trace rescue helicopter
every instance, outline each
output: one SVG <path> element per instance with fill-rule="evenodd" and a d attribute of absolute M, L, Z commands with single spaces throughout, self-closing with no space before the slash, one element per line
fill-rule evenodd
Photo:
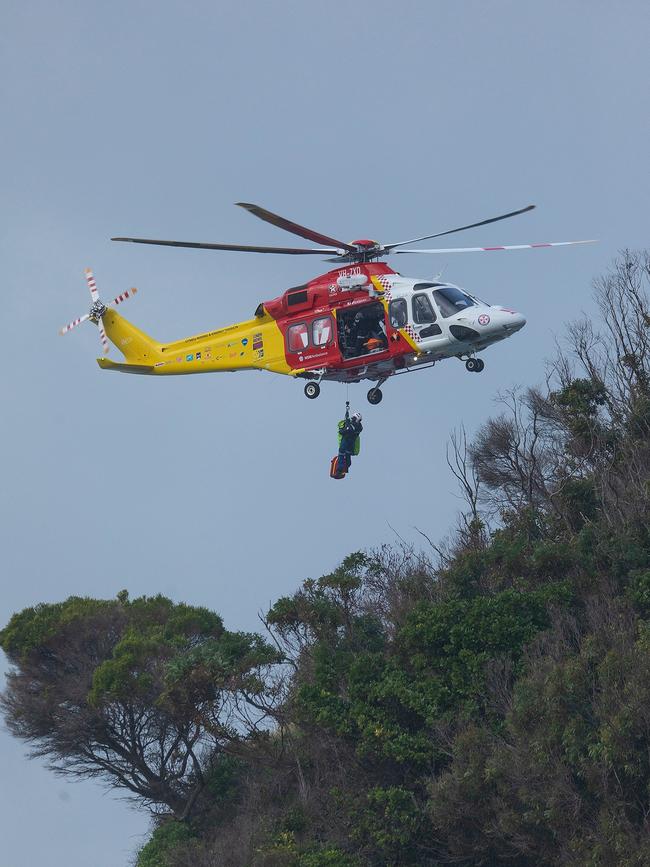
<path fill-rule="evenodd" d="M 176 247 L 292 255 L 321 255 L 336 268 L 257 306 L 252 319 L 171 342 L 158 342 L 134 326 L 114 309 L 138 290 L 130 289 L 106 304 L 101 301 L 92 271 L 85 270 L 92 301 L 89 312 L 60 329 L 63 335 L 87 320 L 97 325 L 105 356 L 111 340 L 125 358 L 117 363 L 103 356 L 96 360 L 101 368 L 120 372 L 158 376 L 248 370 L 263 370 L 307 380 L 303 390 L 308 399 L 318 398 L 322 381 L 356 383 L 366 379 L 373 383 L 366 397 L 373 406 L 382 400 L 381 388 L 390 377 L 432 367 L 439 361 L 451 357 L 463 360 L 468 371 L 479 373 L 485 368 L 480 352 L 520 331 L 527 322 L 522 314 L 509 307 L 488 304 L 476 295 L 449 282 L 433 279 L 405 277 L 380 260 L 392 254 L 447 254 L 532 249 L 583 244 L 594 241 L 570 241 L 485 247 L 400 249 L 411 244 L 483 226 L 532 211 L 533 205 L 463 226 L 399 242 L 384 244 L 368 239 L 345 242 L 313 230 L 250 203 L 236 203 L 260 219 L 314 243 L 317 247 L 273 247 L 116 237 L 113 241 Z"/>

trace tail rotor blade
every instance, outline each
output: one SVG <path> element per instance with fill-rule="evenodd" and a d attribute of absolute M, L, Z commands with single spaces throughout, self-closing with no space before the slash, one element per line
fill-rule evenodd
<path fill-rule="evenodd" d="M 108 354 L 109 350 L 109 343 L 101 318 L 98 322 L 99 333 L 100 339 L 102 343 L 103 349 L 104 354 Z"/>
<path fill-rule="evenodd" d="M 137 288 L 133 287 L 132 288 L 119 295 L 107 304 L 107 306 L 116 306 L 125 301 L 138 292 Z"/>
<path fill-rule="evenodd" d="M 63 335 L 64 334 L 86 321 L 90 318 L 90 314 L 85 314 L 85 315 L 76 319 L 69 323 L 61 329 L 60 328 L 59 334 Z"/>
<path fill-rule="evenodd" d="M 85 271 L 86 279 L 93 303 L 99 300 L 99 294 L 97 288 L 92 270 L 86 267 Z"/>

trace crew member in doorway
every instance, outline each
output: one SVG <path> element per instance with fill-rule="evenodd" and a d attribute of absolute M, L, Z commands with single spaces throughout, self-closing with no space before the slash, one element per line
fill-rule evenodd
<path fill-rule="evenodd" d="M 353 325 L 353 330 L 356 341 L 356 354 L 361 355 L 383 349 L 387 346 L 386 334 L 379 316 L 360 312 L 356 316 Z"/>

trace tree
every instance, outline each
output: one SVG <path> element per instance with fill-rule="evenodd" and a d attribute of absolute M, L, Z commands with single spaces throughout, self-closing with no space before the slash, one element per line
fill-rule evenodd
<path fill-rule="evenodd" d="M 279 654 L 257 635 L 227 632 L 220 617 L 207 609 L 173 602 L 162 596 L 129 599 L 124 591 L 115 601 L 73 597 L 61 603 L 40 605 L 15 614 L 0 635 L 0 643 L 12 664 L 1 704 L 9 730 L 32 746 L 31 756 L 45 757 L 55 772 L 83 778 L 99 778 L 132 795 L 154 811 L 166 811 L 182 821 L 191 813 L 221 752 L 245 741 L 264 727 L 264 718 L 275 697 L 266 670 L 279 661 Z"/>

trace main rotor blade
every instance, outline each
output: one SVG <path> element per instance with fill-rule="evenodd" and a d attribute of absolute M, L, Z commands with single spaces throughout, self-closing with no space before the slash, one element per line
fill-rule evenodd
<path fill-rule="evenodd" d="M 415 254 L 419 253 L 432 254 L 443 253 L 488 252 L 494 251 L 532 249 L 595 243 L 595 240 L 581 240 L 577 241 L 553 242 L 518 245 L 482 247 L 452 248 L 417 249 L 404 251 L 398 250 L 394 254 Z"/>
<path fill-rule="evenodd" d="M 254 204 L 240 202 L 235 204 L 245 209 L 258 218 L 284 230 L 319 244 L 330 245 L 352 252 L 356 252 L 356 248 L 346 243 L 307 228 L 284 218 Z"/>
<path fill-rule="evenodd" d="M 423 240 L 430 239 L 462 231 L 492 223 L 519 215 L 534 209 L 536 205 L 530 205 L 526 207 L 506 214 L 480 221 L 475 223 L 430 235 L 390 244 L 384 246 L 383 249 L 388 251 L 400 246 L 406 245 Z"/>
<path fill-rule="evenodd" d="M 313 254 L 337 254 L 340 249 L 331 249 L 268 247 L 242 245 L 176 241 L 121 237 L 114 237 L 111 241 L 116 241 L 189 248 L 248 252 L 263 253 L 272 253 L 298 255 Z"/>

